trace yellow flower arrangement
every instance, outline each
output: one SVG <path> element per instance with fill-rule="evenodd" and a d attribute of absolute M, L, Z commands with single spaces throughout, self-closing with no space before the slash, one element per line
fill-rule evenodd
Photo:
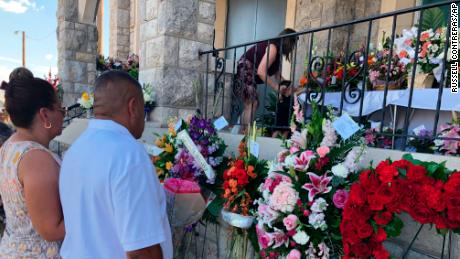
<path fill-rule="evenodd" d="M 165 144 L 164 151 L 168 153 L 172 153 L 174 149 L 172 145 L 170 143 L 166 143 L 168 144 Z"/>

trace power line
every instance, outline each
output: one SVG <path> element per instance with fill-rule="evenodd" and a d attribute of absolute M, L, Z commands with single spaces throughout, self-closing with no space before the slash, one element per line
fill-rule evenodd
<path fill-rule="evenodd" d="M 48 39 L 51 34 L 55 33 L 55 31 L 51 31 L 51 32 L 46 35 L 46 36 L 39 38 L 35 38 L 28 36 L 26 36 L 26 38 L 34 41 L 42 41 L 46 39 Z"/>

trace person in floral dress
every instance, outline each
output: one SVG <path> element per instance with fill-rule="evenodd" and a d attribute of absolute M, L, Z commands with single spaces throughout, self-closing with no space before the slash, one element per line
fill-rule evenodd
<path fill-rule="evenodd" d="M 16 131 L 3 145 L 0 150 L 0 191 L 6 215 L 6 228 L 0 243 L 0 258 L 60 258 L 59 253 L 60 244 L 65 234 L 63 216 L 59 197 L 58 182 L 60 163 L 59 158 L 48 149 L 50 141 L 62 132 L 62 127 L 64 111 L 61 107 L 56 93 L 52 87 L 47 81 L 36 78 L 18 78 L 7 83 L 2 81 L 1 89 L 5 91 L 5 106 Z"/>

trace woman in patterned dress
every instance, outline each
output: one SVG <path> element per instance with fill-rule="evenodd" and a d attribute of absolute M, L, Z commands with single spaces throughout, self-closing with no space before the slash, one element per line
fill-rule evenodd
<path fill-rule="evenodd" d="M 289 62 L 291 62 L 291 56 L 297 43 L 297 37 L 293 36 L 289 36 L 282 39 L 265 41 L 258 43 L 247 50 L 240 58 L 237 65 L 236 83 L 234 85 L 235 95 L 242 99 L 244 106 L 241 123 L 242 125 L 242 132 L 254 120 L 254 116 L 259 104 L 257 88 L 257 84 L 264 84 L 279 93 L 278 97 L 289 96 L 293 90 L 288 86 L 281 84 L 284 79 L 281 75 L 281 65 L 283 56 Z M 293 29 L 287 28 L 278 34 L 281 36 L 296 33 Z M 289 126 L 287 125 L 277 125 L 280 126 Z"/>
<path fill-rule="evenodd" d="M 60 162 L 59 158 L 48 149 L 50 141 L 61 133 L 64 114 L 61 104 L 53 88 L 47 81 L 36 78 L 21 78 L 12 80 L 8 83 L 2 82 L 1 87 L 5 92 L 5 106 L 16 131 L 3 145 L 0 150 L 0 194 L 2 198 L 6 215 L 6 228 L 0 244 L 0 258 L 59 258 L 60 241 L 64 238 L 65 234 L 63 216 L 59 197 L 58 182 Z"/>

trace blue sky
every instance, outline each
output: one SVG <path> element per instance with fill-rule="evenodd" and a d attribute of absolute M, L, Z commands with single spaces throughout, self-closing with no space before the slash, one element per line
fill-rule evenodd
<path fill-rule="evenodd" d="M 51 69 L 53 73 L 57 73 L 57 45 L 56 34 L 57 22 L 56 18 L 57 0 L 0 0 L 0 80 L 6 80 L 11 70 L 21 65 L 22 55 L 22 41 L 21 34 L 15 35 L 15 30 L 22 30 L 26 31 L 26 66 L 33 72 L 36 77 L 43 77 Z M 109 16 L 109 0 L 104 0 L 105 4 L 105 8 L 104 27 L 108 28 Z M 108 54 L 108 29 L 104 31 L 104 53 Z"/>
<path fill-rule="evenodd" d="M 56 15 L 57 1 L 53 0 L 0 0 L 0 33 L 1 37 L 0 46 L 0 80 L 5 80 L 13 68 L 21 66 L 22 52 L 22 39 L 21 34 L 15 35 L 14 31 L 18 30 L 22 30 L 26 31 L 26 66 L 38 77 L 43 77 L 51 68 L 53 72 L 57 71 Z"/>

